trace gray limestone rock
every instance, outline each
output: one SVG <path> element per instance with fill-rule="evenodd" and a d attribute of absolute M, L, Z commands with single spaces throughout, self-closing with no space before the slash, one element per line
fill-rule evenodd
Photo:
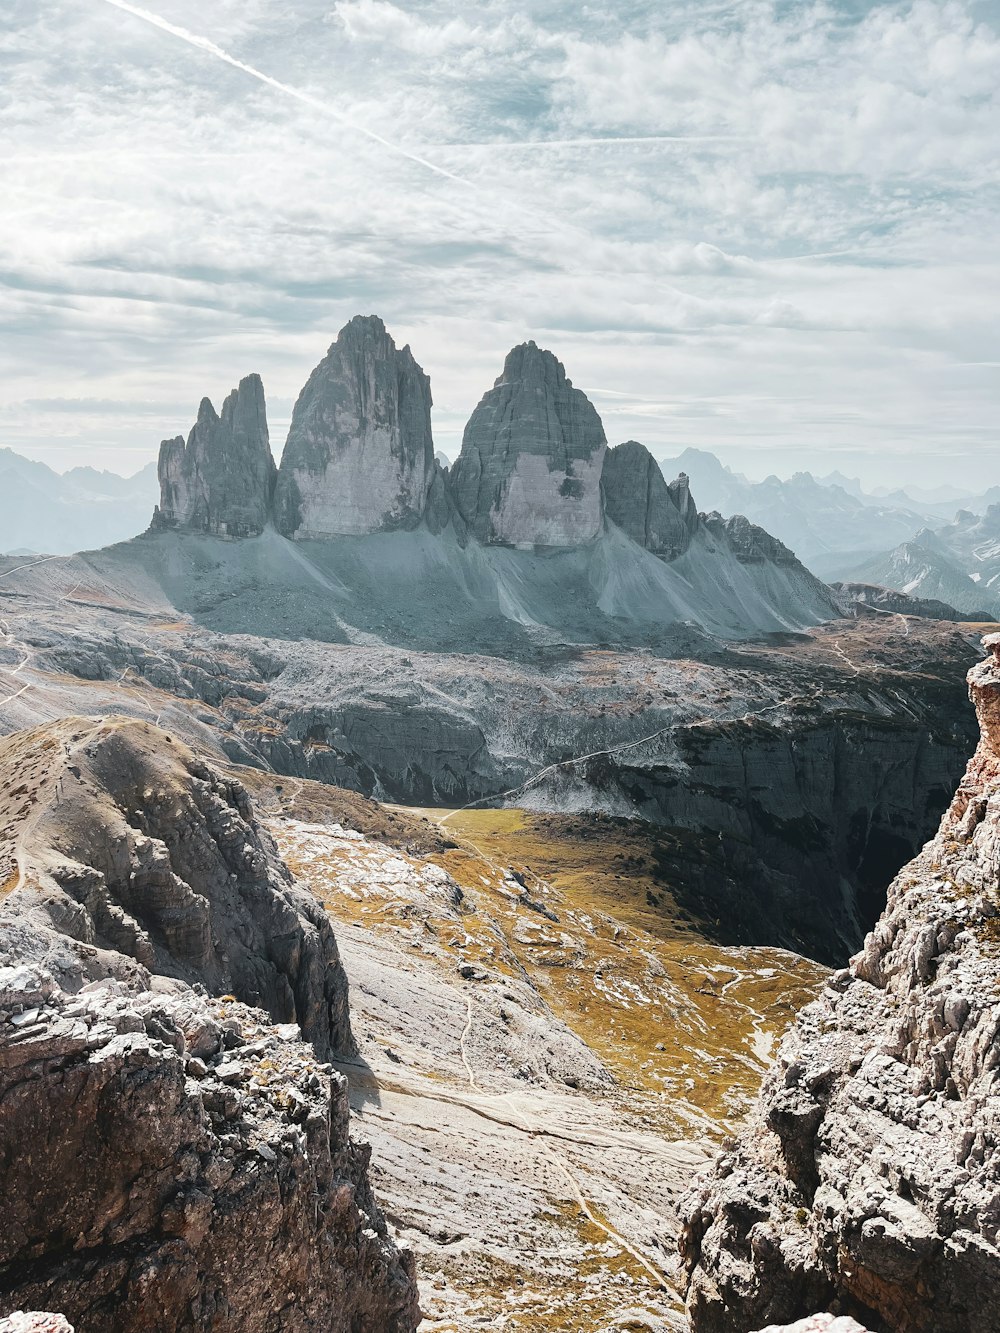
<path fill-rule="evenodd" d="M 246 376 L 224 402 L 221 417 L 207 398 L 202 400 L 197 419 L 186 444 L 181 436 L 161 443 L 158 465 L 161 499 L 153 519 L 153 527 L 180 527 L 227 537 L 257 536 L 269 522 L 276 470 L 270 450 L 263 387 L 258 374 Z"/>
<path fill-rule="evenodd" d="M 675 505 L 688 529 L 692 530 L 698 525 L 699 513 L 691 492 L 689 478 L 686 473 L 681 472 L 675 480 L 669 483 L 668 488 Z"/>
<path fill-rule="evenodd" d="M 362 534 L 416 526 L 423 517 L 436 472 L 430 420 L 431 396 L 429 380 L 406 347 L 399 351 L 380 318 L 357 316 L 348 323 L 309 378 L 296 403 L 278 475 L 275 497 L 276 526 L 287 536 L 303 539 Z"/>
<path fill-rule="evenodd" d="M 658 464 L 646 447 L 635 441 L 629 441 L 608 450 L 604 460 L 602 484 L 606 516 L 641 546 L 666 559 L 673 559 L 687 549 L 698 521 L 698 514 L 683 476 L 669 488 Z"/>
<path fill-rule="evenodd" d="M 834 973 L 821 997 L 798 1016 L 762 1089 L 756 1114 L 741 1138 L 689 1198 L 682 1250 L 688 1273 L 687 1303 L 694 1333 L 741 1333 L 770 1321 L 786 1322 L 814 1309 L 836 1310 L 898 1333 L 994 1333 L 1000 1301 L 1000 1098 L 995 1071 L 1000 1027 L 997 872 L 1000 843 L 1000 662 L 992 656 L 969 672 L 970 691 L 979 717 L 982 739 L 936 836 L 890 885 L 887 908 L 849 967 Z"/>
<path fill-rule="evenodd" d="M 600 481 L 607 441 L 599 416 L 587 397 L 568 380 L 563 366 L 552 353 L 529 342 L 515 348 L 507 355 L 503 373 L 476 408 L 465 430 L 461 453 L 448 474 L 451 498 L 468 533 L 484 545 L 496 543 L 517 546 L 573 547 L 593 540 L 603 529 Z"/>
<path fill-rule="evenodd" d="M 705 527 L 715 538 L 726 545 L 742 564 L 762 564 L 767 562 L 779 565 L 799 565 L 794 553 L 781 542 L 740 514 L 725 518 L 714 512 L 704 517 Z"/>
<path fill-rule="evenodd" d="M 436 535 L 440 534 L 448 525 L 452 518 L 452 509 L 448 491 L 448 469 L 438 458 L 435 463 L 430 486 L 428 490 L 424 514 L 424 519 L 429 530 Z"/>
<path fill-rule="evenodd" d="M 217 773 L 157 727 L 120 718 L 98 723 L 72 718 L 0 740 L 0 843 L 16 846 L 24 886 L 0 904 L 0 951 L 7 956 L 60 961 L 64 983 L 80 984 L 109 973 L 147 984 L 150 977 L 207 988 L 265 1009 L 276 1022 L 297 1022 L 322 1059 L 353 1052 L 346 980 L 328 918 L 313 896 L 295 885 L 239 782 Z"/>

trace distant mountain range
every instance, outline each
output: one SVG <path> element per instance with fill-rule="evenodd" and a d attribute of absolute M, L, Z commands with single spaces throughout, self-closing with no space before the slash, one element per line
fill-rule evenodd
<path fill-rule="evenodd" d="M 983 515 L 992 503 L 1000 502 L 1000 486 L 976 495 L 945 486 L 938 491 L 896 489 L 867 494 L 859 481 L 835 471 L 821 478 L 801 471 L 784 480 L 772 475 L 757 483 L 725 466 L 713 453 L 689 448 L 677 457 L 660 459 L 660 467 L 668 477 L 685 471 L 701 507 L 728 515 L 740 513 L 782 541 L 821 578 L 878 581 L 865 561 L 912 540 L 921 532 L 955 516 L 958 510 Z"/>
<path fill-rule="evenodd" d="M 4 447 L 0 452 L 0 550 L 7 553 L 32 552 L 59 555 L 98 548 L 132 537 L 145 529 L 159 492 L 155 464 L 151 463 L 128 478 L 109 472 L 79 466 L 61 475 L 41 462 L 31 461 Z"/>
<path fill-rule="evenodd" d="M 983 612 L 990 618 L 1000 618 L 1000 504 L 988 506 L 982 517 L 962 509 L 953 522 L 934 529 L 922 528 L 913 538 L 889 550 L 877 553 L 843 573 L 845 579 L 886 585 L 920 598 L 935 598 L 947 602 L 961 612 Z"/>

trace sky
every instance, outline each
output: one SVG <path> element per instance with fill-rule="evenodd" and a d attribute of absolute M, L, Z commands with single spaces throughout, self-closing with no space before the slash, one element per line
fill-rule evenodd
<path fill-rule="evenodd" d="M 923 0 L 902 4 L 631 0 L 584 5 L 555 0 L 407 0 L 151 0 L 152 10 L 116 0 L 6 0 L 0 10 L 0 142 L 6 145 L 0 205 L 0 443 L 61 470 L 84 463 L 129 474 L 155 457 L 160 439 L 188 431 L 203 395 L 220 400 L 250 370 L 263 375 L 274 451 L 279 457 L 294 399 L 311 369 L 352 314 L 376 312 L 431 376 L 436 446 L 454 458 L 467 416 L 500 372 L 507 349 L 529 337 L 552 349 L 600 410 L 610 442 L 639 438 L 659 457 L 705 447 L 750 476 L 839 469 L 872 485 L 1000 484 L 1000 0 Z"/>

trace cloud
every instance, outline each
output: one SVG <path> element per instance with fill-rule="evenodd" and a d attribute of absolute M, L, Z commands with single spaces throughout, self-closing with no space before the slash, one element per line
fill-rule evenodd
<path fill-rule="evenodd" d="M 249 369 L 262 372 L 276 421 L 342 323 L 357 311 L 379 311 L 432 375 L 438 443 L 454 454 L 465 419 L 514 342 L 531 335 L 553 344 L 576 382 L 615 391 L 636 413 L 611 419 L 656 447 L 798 448 L 819 462 L 848 429 L 875 455 L 938 432 L 942 470 L 956 438 L 977 439 L 999 482 L 995 375 L 983 350 L 996 344 L 996 128 L 1000 35 L 988 7 L 971 0 L 885 5 L 733 3 L 526 7 L 502 0 L 467 6 L 331 0 L 156 0 L 159 17 L 210 45 L 196 46 L 101 0 L 11 0 L 0 17 L 0 54 L 9 73 L 0 102 L 0 132 L 10 144 L 0 225 L 0 445 L 63 451 L 68 461 L 108 461 L 117 449 L 155 449 L 161 435 L 183 429 L 204 392 L 217 400 Z M 37 403 L 83 399 L 77 412 Z M 143 405 L 164 405 L 162 424 Z"/>

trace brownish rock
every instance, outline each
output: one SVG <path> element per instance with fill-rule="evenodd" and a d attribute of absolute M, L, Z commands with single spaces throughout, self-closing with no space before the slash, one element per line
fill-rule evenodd
<path fill-rule="evenodd" d="M 121 719 L 98 722 L 72 718 L 0 740 L 0 844 L 17 844 L 25 886 L 0 907 L 0 948 L 10 959 L 49 960 L 60 982 L 73 990 L 86 981 L 110 974 L 148 982 L 151 975 L 204 986 L 212 994 L 229 994 L 266 1010 L 276 1022 L 297 1022 L 322 1058 L 352 1052 L 346 983 L 329 920 L 312 895 L 296 886 L 239 782 L 222 776 L 152 724 Z"/>
<path fill-rule="evenodd" d="M 357 1333 L 411 1333 L 419 1319 L 411 1259 L 393 1245 L 367 1183 L 368 1147 L 350 1142 L 346 1079 L 319 1062 L 294 1027 L 275 1027 L 264 1013 L 231 1001 L 213 1001 L 187 990 L 174 996 L 138 991 L 115 979 L 92 983 L 75 997 L 61 990 L 43 968 L 0 968 L 0 1049 L 23 1052 L 16 1066 L 0 1070 L 0 1193 L 4 1201 L 4 1225 L 0 1230 L 0 1311 L 31 1305 L 57 1305 L 79 1329 L 115 1333 L 169 1333 L 210 1328 L 218 1333 Z M 67 1323 L 14 1323 L 8 1333 L 66 1333 Z"/>

